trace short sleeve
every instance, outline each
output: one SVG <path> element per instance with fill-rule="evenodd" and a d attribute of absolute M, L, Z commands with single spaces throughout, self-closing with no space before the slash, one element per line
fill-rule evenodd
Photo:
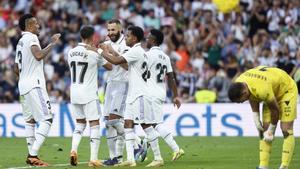
<path fill-rule="evenodd" d="M 132 49 L 128 51 L 122 55 L 127 62 L 128 64 L 129 62 L 129 64 L 138 60 L 139 59 L 139 55 L 133 50 L 135 49 L 130 48 Z"/>
<path fill-rule="evenodd" d="M 37 37 L 38 36 L 32 36 L 32 37 L 29 42 L 29 45 L 30 47 L 35 45 L 39 47 L 40 48 L 41 48 L 40 45 L 39 41 Z"/>

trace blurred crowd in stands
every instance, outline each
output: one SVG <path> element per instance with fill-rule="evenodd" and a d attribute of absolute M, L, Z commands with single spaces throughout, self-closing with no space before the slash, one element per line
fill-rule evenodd
<path fill-rule="evenodd" d="M 152 27 L 164 31 L 165 39 L 162 48 L 170 57 L 174 65 L 180 96 L 184 103 L 199 102 L 228 102 L 227 91 L 229 85 L 236 76 L 247 69 L 260 65 L 280 67 L 289 73 L 299 85 L 300 77 L 300 0 L 240 0 L 239 5 L 236 9 L 228 13 L 220 13 L 211 0 L 0 0 L 0 103 L 17 102 L 19 98 L 17 86 L 17 79 L 12 70 L 14 61 L 16 44 L 21 35 L 18 25 L 19 15 L 30 12 L 38 18 L 41 28 L 39 37 L 42 48 L 49 42 L 51 34 L 61 33 L 62 35 L 60 43 L 45 61 L 45 76 L 47 80 L 47 89 L 52 103 L 69 102 L 70 75 L 66 61 L 68 50 L 75 46 L 80 39 L 78 33 L 82 24 L 94 25 L 96 32 L 96 40 L 103 40 L 107 38 L 106 21 L 115 18 L 121 19 L 125 30 L 131 24 L 143 27 L 146 34 Z M 108 75 L 105 70 L 99 67 L 100 96 L 105 89 L 105 80 Z"/>

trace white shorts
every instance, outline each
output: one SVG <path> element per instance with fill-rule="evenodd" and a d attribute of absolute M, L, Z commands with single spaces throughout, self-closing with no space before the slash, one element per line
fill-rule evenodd
<path fill-rule="evenodd" d="M 154 122 L 158 124 L 158 123 L 162 123 L 163 121 L 163 107 L 164 101 L 163 101 L 159 99 L 153 99 L 152 102 L 152 108 L 151 110 L 154 116 Z"/>
<path fill-rule="evenodd" d="M 124 119 L 127 120 L 132 120 L 136 123 L 138 122 L 142 124 L 142 123 L 149 124 L 154 124 L 155 117 L 154 116 L 153 111 L 151 111 L 151 107 L 152 107 L 151 103 L 151 99 L 144 96 L 141 96 L 131 103 L 127 103 L 126 105 L 126 109 L 124 115 Z"/>
<path fill-rule="evenodd" d="M 51 107 L 48 95 L 45 89 L 39 87 L 35 87 L 37 88 L 34 88 L 24 95 L 21 96 L 21 103 L 23 111 L 23 116 L 25 121 L 28 121 L 33 118 L 36 121 L 40 121 L 49 119 L 53 118 L 53 115 L 51 111 Z"/>
<path fill-rule="evenodd" d="M 85 104 L 73 104 L 71 105 L 71 109 L 75 119 L 86 119 L 88 121 L 96 120 L 100 119 L 101 111 L 100 104 L 98 100 L 94 100 Z"/>
<path fill-rule="evenodd" d="M 107 84 L 105 96 L 104 105 L 104 116 L 109 116 L 109 114 L 115 114 L 122 117 L 124 116 L 124 114 L 126 103 L 125 104 L 128 91 L 128 82 L 116 82 L 112 81 Z"/>

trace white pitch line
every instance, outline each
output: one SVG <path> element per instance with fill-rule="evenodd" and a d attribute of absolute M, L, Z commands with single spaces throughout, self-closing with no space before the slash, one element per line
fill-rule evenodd
<path fill-rule="evenodd" d="M 5 168 L 8 169 L 21 169 L 36 168 L 41 168 L 45 166 L 25 166 L 23 167 L 15 167 Z M 49 167 L 58 167 L 69 166 L 70 164 L 71 163 L 67 163 L 63 164 L 57 164 L 49 165 Z M 89 162 L 80 162 L 77 164 L 86 164 Z"/>

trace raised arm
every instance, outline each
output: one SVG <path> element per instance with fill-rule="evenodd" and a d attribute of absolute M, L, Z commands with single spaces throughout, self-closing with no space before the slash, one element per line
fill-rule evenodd
<path fill-rule="evenodd" d="M 57 43 L 61 35 L 62 34 L 55 34 L 51 37 L 52 41 L 52 42 L 43 49 L 41 49 L 36 45 L 31 46 L 31 51 L 35 58 L 39 61 L 46 57 L 50 52 L 55 44 L 56 43 Z"/>

